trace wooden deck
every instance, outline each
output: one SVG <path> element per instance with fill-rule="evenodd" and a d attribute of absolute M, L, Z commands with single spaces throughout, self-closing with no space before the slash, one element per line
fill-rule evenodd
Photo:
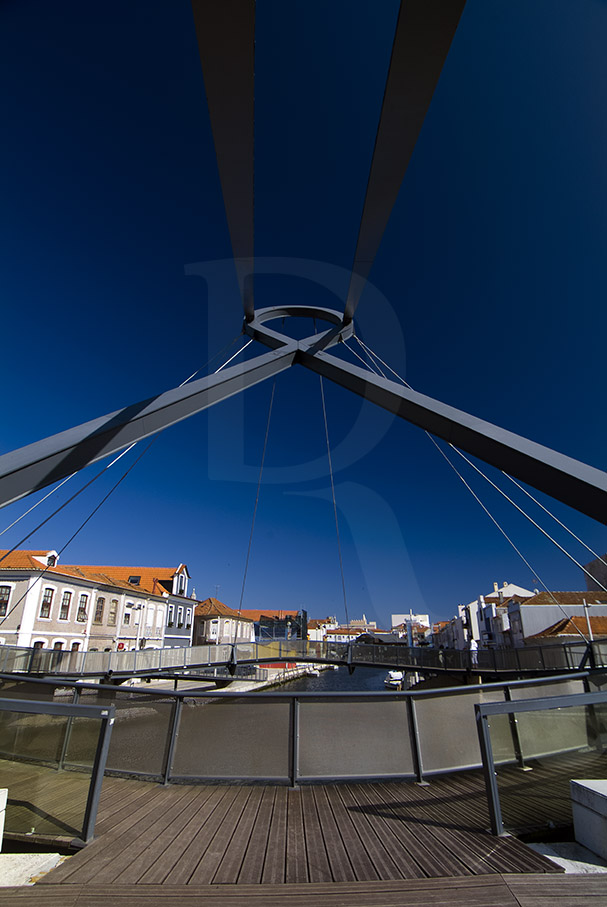
<path fill-rule="evenodd" d="M 37 885 L 33 887 L 0 889 L 0 907 L 144 907 L 270 907 L 394 907 L 604 907 L 607 902 L 607 887 L 605 876 L 585 875 L 519 875 L 495 874 L 441 879 L 424 879 L 347 883 L 312 883 L 304 885 L 211 885 L 205 886 L 143 885 Z"/>
<path fill-rule="evenodd" d="M 487 831 L 488 819 L 480 774 L 472 773 L 438 778 L 426 787 L 407 782 L 326 785 L 310 786 L 295 790 L 284 787 L 223 785 L 213 786 L 176 785 L 165 787 L 145 782 L 105 778 L 95 841 L 44 878 L 40 885 L 112 885 L 121 890 L 126 885 L 257 885 L 372 882 L 524 872 L 558 872 L 558 868 L 513 837 L 496 838 Z"/>
<path fill-rule="evenodd" d="M 107 777 L 102 790 L 96 840 L 30 887 L 0 889 L 0 907 L 104 907 L 115 904 L 125 907 L 246 907 L 283 907 L 414 907 L 605 907 L 607 903 L 607 875 L 570 876 L 513 837 L 497 838 L 489 834 L 482 776 L 476 771 L 434 778 L 428 787 L 409 782 L 361 783 L 310 786 L 295 790 L 276 786 L 178 785 L 164 787 L 146 782 Z"/>

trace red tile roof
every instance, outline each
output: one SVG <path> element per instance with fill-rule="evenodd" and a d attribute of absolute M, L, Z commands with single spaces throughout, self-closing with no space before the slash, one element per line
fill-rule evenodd
<path fill-rule="evenodd" d="M 49 576 L 64 576 L 86 580 L 92 584 L 108 585 L 128 591 L 161 596 L 172 588 L 172 577 L 177 571 L 171 568 L 134 568 L 130 567 L 71 565 L 59 564 L 53 567 L 47 567 L 35 557 L 47 558 L 48 550 L 41 551 L 17 550 L 0 562 L 0 570 L 18 569 L 43 572 Z M 142 578 L 139 584 L 129 584 L 128 577 L 137 575 Z M 6 554 L 8 549 L 0 550 L 0 559 Z"/>
<path fill-rule="evenodd" d="M 285 619 L 288 617 L 296 617 L 299 611 L 295 610 L 272 609 L 242 609 L 241 614 L 254 621 L 259 621 L 262 616 L 264 617 L 278 619 Z"/>
<path fill-rule="evenodd" d="M 524 600 L 524 605 L 545 604 L 555 604 L 555 602 L 561 605 L 583 605 L 584 600 L 589 604 L 597 603 L 607 604 L 607 593 L 603 592 L 587 591 L 583 591 L 565 592 L 561 591 L 549 592 L 543 591 L 536 594 L 531 598 Z"/>
<path fill-rule="evenodd" d="M 588 624 L 585 616 L 576 616 L 569 618 L 564 618 L 542 631 L 526 638 L 528 640 L 532 640 L 542 638 L 555 638 L 565 636 L 575 636 L 579 638 L 582 635 L 588 638 Z M 593 637 L 598 638 L 607 637 L 607 616 L 594 616 L 590 615 L 590 624 Z"/>
<path fill-rule="evenodd" d="M 167 567 L 142 567 L 100 566 L 77 565 L 62 568 L 81 571 L 83 575 L 89 576 L 93 574 L 110 576 L 121 583 L 132 589 L 138 589 L 145 592 L 161 596 L 165 592 L 172 592 L 173 578 L 179 569 Z M 132 576 L 140 576 L 139 584 L 129 584 L 128 579 Z"/>
<path fill-rule="evenodd" d="M 195 616 L 207 618 L 214 616 L 219 616 L 252 622 L 251 618 L 249 618 L 243 610 L 239 616 L 238 612 L 232 609 L 214 597 L 210 597 L 204 601 L 197 603 L 194 612 Z"/>
<path fill-rule="evenodd" d="M 4 558 L 4 560 L 0 560 L 0 569 L 26 569 L 41 570 L 45 569 L 44 565 L 41 561 L 36 559 L 36 557 L 46 559 L 51 549 L 43 550 L 17 550 L 8 554 L 9 549 L 4 549 L 0 551 L 0 559 Z"/>
<path fill-rule="evenodd" d="M 332 618 L 328 617 L 323 619 L 309 619 L 307 623 L 308 629 L 318 629 L 323 627 L 328 624 L 332 624 Z"/>

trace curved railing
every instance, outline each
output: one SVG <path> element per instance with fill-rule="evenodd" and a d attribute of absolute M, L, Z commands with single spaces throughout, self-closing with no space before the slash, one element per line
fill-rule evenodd
<path fill-rule="evenodd" d="M 558 673 L 607 666 L 607 640 L 539 646 L 480 649 L 474 654 L 467 650 L 439 649 L 432 647 L 410 647 L 398 644 L 334 643 L 299 640 L 273 640 L 252 643 L 149 649 L 115 652 L 50 650 L 10 646 L 0 646 L 0 672 L 21 672 L 99 677 L 110 675 L 128 676 L 222 666 L 234 669 L 236 665 L 257 664 L 282 660 L 356 666 L 372 666 L 438 673 L 474 673 L 491 674 Z"/>
<path fill-rule="evenodd" d="M 291 784 L 329 779 L 413 778 L 421 782 L 426 775 L 478 767 L 482 763 L 474 715 L 474 704 L 583 692 L 588 682 L 588 674 L 422 691 L 355 693 L 217 692 L 170 691 L 54 680 L 43 680 L 0 674 L 1 696 L 42 700 L 115 705 L 116 714 L 106 771 L 168 783 L 172 781 L 262 781 Z M 64 745 L 66 764 L 78 765 L 79 739 L 75 733 Z M 510 736 L 517 731 L 514 724 L 506 729 Z"/>

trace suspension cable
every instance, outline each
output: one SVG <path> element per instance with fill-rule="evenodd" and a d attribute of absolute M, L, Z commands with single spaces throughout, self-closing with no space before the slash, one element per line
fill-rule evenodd
<path fill-rule="evenodd" d="M 438 444 L 436 440 L 433 436 L 429 435 L 428 436 L 439 452 L 455 472 L 465 486 L 502 534 L 531 572 L 544 588 L 548 595 L 552 598 L 555 605 L 560 609 L 567 619 L 571 618 L 557 600 L 553 593 L 539 575 L 533 568 L 497 520 L 491 513 L 471 487 L 450 459 Z M 574 627 L 587 644 L 589 640 L 575 623 L 574 623 Z"/>
<path fill-rule="evenodd" d="M 504 497 L 549 540 L 605 592 L 607 592 L 607 588 L 554 539 L 518 505 L 503 491 L 494 483 L 454 445 L 448 445 L 457 453 Z M 570 530 L 555 516 L 512 478 L 506 472 L 501 472 L 523 491 L 544 510 L 571 535 L 593 554 L 603 563 L 606 563 L 600 557 Z M 410 385 L 357 337 L 358 341 L 365 350 L 387 368 L 406 386 L 412 389 Z M 427 436 L 434 440 L 430 434 L 426 431 Z"/>
<path fill-rule="evenodd" d="M 538 580 L 553 601 L 568 619 L 569 616 L 557 600 L 553 593 L 541 579 L 538 574 L 531 566 L 519 550 L 500 525 L 463 477 L 452 462 L 442 450 L 432 435 L 427 430 L 425 433 L 459 477 L 470 492 L 497 527 L 507 540 L 532 573 Z M 365 344 L 357 337 L 358 342 L 368 355 L 373 358 L 375 367 L 381 372 L 375 360 L 379 361 L 396 377 L 406 386 L 410 388 L 410 385 L 396 372 Z M 458 453 L 484 477 L 487 481 L 491 481 L 473 464 L 456 448 L 450 444 L 453 450 Z M 575 626 L 578 632 L 586 642 L 588 641 L 583 633 Z M 494 485 L 499 492 L 504 494 L 498 487 Z M 571 557 L 564 549 L 560 549 L 570 557 Z M 542 532 L 541 528 L 534 523 Z M 594 580 L 600 585 L 597 580 Z M 555 542 L 559 548 L 558 543 Z M 571 558 L 577 563 L 575 559 Z"/>
<path fill-rule="evenodd" d="M 16 550 L 36 532 L 41 528 L 83 492 L 105 472 L 134 447 L 136 442 L 134 442 L 124 450 L 108 464 L 107 464 L 81 488 L 77 491 L 46 518 L 35 527 L 0 558 L 0 563 Z"/>
<path fill-rule="evenodd" d="M 264 465 L 272 411 L 276 384 L 275 378 L 272 387 L 262 454 L 259 473 L 250 534 L 245 564 L 238 613 L 240 618 L 242 608 L 246 581 L 249 563 L 252 544 L 255 522 L 259 499 Z M 238 629 L 235 628 L 235 635 Z"/>
<path fill-rule="evenodd" d="M 607 566 L 607 562 L 601 557 L 589 546 L 561 521 L 547 508 L 539 501 L 526 489 L 521 485 L 511 476 L 502 470 L 502 474 L 507 478 L 555 521 L 560 526 L 564 529 L 580 544 L 605 566 Z"/>
<path fill-rule="evenodd" d="M 134 447 L 137 442 L 133 442 L 130 446 L 121 452 L 112 462 L 108 464 L 93 478 L 46 519 L 40 523 L 27 535 L 22 539 L 0 559 L 0 563 L 57 514 L 101 475 Z M 36 503 L 18 517 L 8 526 L 0 532 L 0 537 L 28 515 L 77 474 L 76 472 L 65 478 Z M 198 373 L 204 369 L 215 359 L 231 347 L 241 334 L 237 335 L 217 353 L 195 372 L 178 386 L 182 387 L 191 381 Z M 253 340 L 249 340 L 245 345 L 217 369 L 215 374 L 223 368 L 246 348 Z"/>
<path fill-rule="evenodd" d="M 588 576 L 598 584 L 603 591 L 607 592 L 607 588 L 604 586 L 563 547 L 553 538 L 528 514 L 501 489 L 479 468 L 464 454 L 451 444 L 449 446 L 473 468 L 519 512 L 530 522 L 550 541 L 578 567 Z"/>
<path fill-rule="evenodd" d="M 323 380 L 322 376 L 319 375 L 323 416 L 327 449 L 328 460 L 332 498 L 336 531 L 340 571 L 346 621 L 347 626 L 349 623 L 349 619 L 347 603 L 346 587 L 344 573 L 342 551 L 339 527 L 338 513 L 337 509 L 331 453 L 324 391 Z"/>
<path fill-rule="evenodd" d="M 58 556 L 61 555 L 108 499 L 116 489 L 128 475 L 157 439 L 154 436 L 145 448 L 114 484 L 102 499 L 89 514 L 80 524 L 77 529 L 58 552 Z M 0 626 L 10 616 L 24 599 L 29 592 L 48 572 L 51 567 L 48 567 L 39 574 L 30 587 L 26 589 L 22 595 L 7 613 L 0 621 Z M 7 552 L 1 560 L 3 560 L 12 552 Z M 133 444 L 128 450 L 129 450 L 135 445 Z"/>
<path fill-rule="evenodd" d="M 13 521 L 13 522 L 0 532 L 0 537 L 8 531 L 46 500 L 63 486 L 67 482 L 77 474 L 73 473 L 64 479 L 43 497 Z"/>
<path fill-rule="evenodd" d="M 240 350 L 239 350 L 217 369 L 213 374 L 216 374 L 229 364 L 229 363 L 239 355 L 253 342 L 253 338 L 250 338 Z"/>

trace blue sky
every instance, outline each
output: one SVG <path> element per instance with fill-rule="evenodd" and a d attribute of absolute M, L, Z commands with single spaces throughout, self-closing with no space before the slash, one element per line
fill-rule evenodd
<path fill-rule="evenodd" d="M 177 385 L 239 334 L 242 322 L 190 8 L 187 2 L 78 3 L 14 1 L 0 6 L 0 66 L 4 85 L 0 236 L 4 396 L 0 453 Z M 605 468 L 605 391 L 607 172 L 607 4 L 601 0 L 469 0 L 356 317 L 358 334 L 416 389 L 600 468 Z M 397 12 L 396 1 L 258 0 L 256 48 L 256 303 L 308 302 L 340 308 L 347 287 Z M 364 613 L 385 625 L 391 612 L 428 611 L 436 620 L 505 579 L 533 589 L 538 583 L 420 431 L 325 383 L 350 617 Z M 146 565 L 188 563 L 198 598 L 214 594 L 233 607 L 239 602 L 271 387 L 267 382 L 164 433 L 62 556 L 64 562 Z M 344 615 L 317 376 L 297 367 L 278 377 L 244 607 L 306 607 L 311 616 Z M 584 588 L 580 571 L 468 470 L 466 475 L 546 584 L 554 590 Z M 26 547 L 61 547 L 137 454 L 133 451 L 27 542 Z M 604 526 L 541 498 L 601 555 L 607 548 Z M 11 546 L 86 480 L 80 475 L 0 540 Z M 2 510 L 2 529 L 32 504 L 29 499 Z M 584 563 L 592 557 L 574 543 L 570 551 Z"/>

